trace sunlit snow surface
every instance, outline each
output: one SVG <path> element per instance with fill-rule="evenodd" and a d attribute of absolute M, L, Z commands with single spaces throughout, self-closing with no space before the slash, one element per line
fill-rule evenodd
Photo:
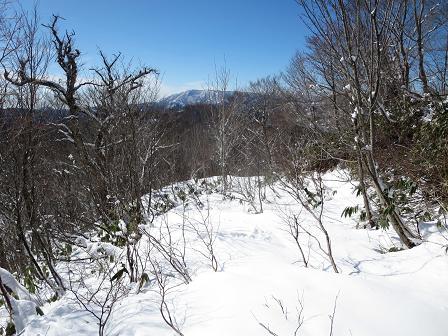
<path fill-rule="evenodd" d="M 325 175 L 326 186 L 336 193 L 325 203 L 324 222 L 331 236 L 335 259 L 342 274 L 335 274 L 326 259 L 313 243 L 310 247 L 310 268 L 303 267 L 295 243 L 288 233 L 283 219 L 289 212 L 299 213 L 300 209 L 286 194 L 277 189 L 275 193 L 268 189 L 263 213 L 257 214 L 247 211 L 251 208 L 236 200 L 225 200 L 217 193 L 200 196 L 205 208 L 199 211 L 195 206 L 188 207 L 185 214 L 189 222 L 200 222 L 208 205 L 210 219 L 216 231 L 215 248 L 220 270 L 214 273 L 203 255 L 204 249 L 192 231 L 187 238 L 187 260 L 193 280 L 190 284 L 179 286 L 172 291 L 169 302 L 182 332 L 187 336 L 251 336 L 268 335 L 259 323 L 266 325 L 279 336 L 292 336 L 297 327 L 298 297 L 303 305 L 303 323 L 297 334 L 310 336 L 329 335 L 330 319 L 336 302 L 332 335 L 342 336 L 415 335 L 448 336 L 448 258 L 443 248 L 448 242 L 440 236 L 434 224 L 424 224 L 421 229 L 425 242 L 414 249 L 393 253 L 380 253 L 397 243 L 396 236 L 391 232 L 355 229 L 356 223 L 352 218 L 341 218 L 342 209 L 362 202 L 355 195 L 352 184 L 338 181 L 346 178 L 337 172 Z M 163 321 L 158 310 L 158 294 L 150 286 L 138 294 L 132 294 L 117 304 L 106 327 L 106 335 L 176 335 Z M 35 318 L 28 326 L 24 335 L 65 335 L 97 335 L 97 320 L 72 303 L 68 294 L 65 298 L 44 307 L 45 316 Z M 178 229 L 182 222 L 182 205 L 170 210 L 167 217 L 156 218 L 154 231 L 162 222 Z M 314 224 L 311 218 L 303 210 L 299 218 L 312 229 Z M 303 246 L 308 247 L 308 237 L 303 235 Z M 283 304 L 286 314 L 281 312 L 278 300 Z M 140 249 L 145 250 L 144 237 Z"/>

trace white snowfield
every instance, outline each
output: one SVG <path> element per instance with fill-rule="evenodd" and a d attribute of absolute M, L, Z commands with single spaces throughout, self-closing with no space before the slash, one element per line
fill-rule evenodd
<path fill-rule="evenodd" d="M 170 292 L 168 299 L 170 310 L 184 336 L 256 336 L 269 335 L 267 328 L 271 330 L 271 335 L 286 336 L 302 335 L 307 336 L 334 335 L 339 336 L 424 336 L 448 336 L 448 257 L 443 246 L 448 244 L 433 223 L 422 224 L 421 231 L 425 242 L 410 250 L 383 253 L 393 246 L 399 246 L 396 236 L 390 231 L 355 229 L 356 223 L 353 219 L 340 217 L 343 209 L 361 202 L 353 191 L 353 184 L 342 182 L 339 173 L 334 172 L 325 176 L 325 184 L 332 191 L 325 204 L 324 223 L 330 235 L 335 259 L 340 272 L 336 275 L 324 255 L 317 248 L 316 241 L 310 241 L 305 233 L 301 235 L 302 243 L 309 258 L 309 268 L 304 267 L 296 244 L 288 232 L 284 217 L 291 213 L 299 214 L 302 224 L 319 234 L 311 217 L 278 188 L 275 193 L 269 189 L 263 213 L 248 212 L 249 206 L 237 200 L 229 200 L 216 193 L 200 196 L 204 206 L 201 210 L 190 204 L 185 212 L 187 226 L 199 225 L 208 217 L 216 235 L 214 246 L 219 268 L 217 273 L 210 268 L 205 248 L 194 230 L 188 230 L 186 255 L 192 283 L 176 285 Z M 164 322 L 159 311 L 159 297 L 153 282 L 137 294 L 133 287 L 130 294 L 115 305 L 105 329 L 105 335 L 140 336 L 177 335 Z M 34 318 L 28 325 L 23 335 L 43 336 L 98 335 L 97 320 L 73 303 L 68 292 L 64 298 L 43 307 L 45 315 Z M 182 225 L 183 206 L 177 206 L 146 229 L 158 231 L 158 227 L 167 223 L 174 229 Z M 140 251 L 145 251 L 145 239 L 143 235 Z M 173 286 L 180 283 L 173 279 Z M 331 332 L 331 316 L 334 321 Z"/>

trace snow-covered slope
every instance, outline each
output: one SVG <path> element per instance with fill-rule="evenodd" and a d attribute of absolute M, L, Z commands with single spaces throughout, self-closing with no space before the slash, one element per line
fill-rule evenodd
<path fill-rule="evenodd" d="M 214 248 L 219 268 L 215 273 L 211 268 L 202 242 L 194 231 L 187 234 L 186 259 L 192 278 L 192 283 L 173 286 L 168 295 L 168 304 L 183 334 L 187 336 L 252 336 L 269 335 L 266 328 L 280 336 L 304 335 L 309 336 L 330 335 L 330 315 L 333 319 L 333 336 L 376 336 L 380 335 L 409 336 L 446 336 L 448 332 L 448 258 L 442 246 L 446 244 L 433 224 L 426 224 L 421 227 L 425 242 L 412 250 L 383 253 L 397 243 L 397 237 L 392 232 L 357 230 L 353 219 L 341 218 L 343 208 L 361 203 L 353 191 L 353 184 L 342 182 L 339 173 L 332 173 L 325 176 L 327 188 L 335 192 L 325 204 L 324 221 L 330 234 L 336 262 L 340 270 L 340 275 L 333 272 L 327 259 L 318 249 L 315 241 L 303 234 L 300 238 L 310 262 L 310 267 L 304 267 L 294 240 L 290 236 L 283 218 L 290 213 L 300 214 L 300 208 L 285 193 L 268 191 L 263 213 L 256 214 L 238 200 L 225 199 L 217 193 L 205 194 L 199 197 L 204 205 L 203 209 L 191 205 L 185 209 L 179 205 L 157 220 L 152 227 L 145 228 L 155 232 L 168 223 L 171 228 L 181 228 L 186 222 L 199 225 L 208 221 L 215 233 Z M 159 310 L 160 299 L 154 282 L 137 294 L 131 294 L 116 304 L 105 330 L 106 335 L 114 336 L 175 335 L 162 319 Z M 35 319 L 29 324 L 24 335 L 57 335 L 97 335 L 96 319 L 72 302 L 68 293 L 65 298 L 44 307 L 46 315 Z M 314 224 L 312 218 L 301 211 L 300 221 L 311 230 Z M 141 254 L 149 250 L 141 244 Z M 299 312 L 302 317 L 298 323 Z"/>
<path fill-rule="evenodd" d="M 211 91 L 207 90 L 190 90 L 174 94 L 163 98 L 159 100 L 159 104 L 169 109 L 180 109 L 185 107 L 185 106 L 197 104 L 208 104 L 218 102 L 222 100 L 222 95 L 226 99 L 235 93 L 232 91 L 227 91 L 223 94 L 222 92 Z"/>

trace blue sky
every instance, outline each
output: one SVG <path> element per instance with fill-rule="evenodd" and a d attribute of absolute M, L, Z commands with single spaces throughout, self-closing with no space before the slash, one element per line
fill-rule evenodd
<path fill-rule="evenodd" d="M 214 73 L 215 63 L 219 68 L 225 64 L 230 71 L 234 82 L 237 80 L 239 86 L 245 86 L 249 81 L 268 75 L 277 73 L 285 68 L 296 50 L 303 48 L 306 33 L 306 29 L 299 19 L 299 8 L 294 0 L 132 0 L 125 1 L 111 0 L 79 0 L 75 1 L 57 0 L 38 0 L 38 7 L 42 22 L 48 22 L 52 13 L 60 15 L 66 19 L 62 27 L 75 30 L 77 44 L 83 55 L 83 60 L 87 67 L 98 61 L 97 52 L 99 48 L 109 55 L 118 52 L 140 64 L 156 67 L 163 77 L 162 94 L 174 93 L 192 88 L 203 88 Z M 32 5 L 33 1 L 29 0 L 20 1 L 25 8 Z"/>

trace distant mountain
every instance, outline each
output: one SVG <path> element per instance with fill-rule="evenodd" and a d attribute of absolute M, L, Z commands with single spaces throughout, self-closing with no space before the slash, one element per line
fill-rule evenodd
<path fill-rule="evenodd" d="M 171 95 L 163 98 L 158 101 L 159 105 L 168 109 L 183 109 L 185 106 L 199 104 L 212 104 L 224 99 L 226 100 L 235 94 L 235 91 L 225 91 L 223 96 L 222 92 L 217 91 L 203 90 L 189 90 L 183 92 Z"/>

